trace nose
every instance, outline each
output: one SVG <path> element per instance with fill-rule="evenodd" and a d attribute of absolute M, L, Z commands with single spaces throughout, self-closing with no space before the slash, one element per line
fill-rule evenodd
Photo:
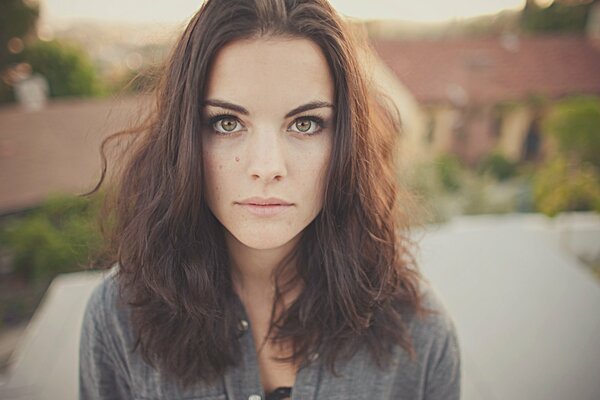
<path fill-rule="evenodd" d="M 287 175 L 285 148 L 281 135 L 275 130 L 256 132 L 248 143 L 249 147 L 248 172 L 252 180 L 262 181 L 266 183 L 273 181 L 278 181 Z"/>

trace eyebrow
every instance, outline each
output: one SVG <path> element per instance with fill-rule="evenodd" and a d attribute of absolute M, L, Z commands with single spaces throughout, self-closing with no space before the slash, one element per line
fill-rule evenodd
<path fill-rule="evenodd" d="M 335 109 L 334 105 L 328 102 L 324 101 L 311 101 L 311 102 L 301 105 L 293 109 L 286 114 L 284 118 L 288 118 L 302 112 L 314 109 L 327 107 L 330 108 Z M 215 99 L 208 99 L 203 103 L 203 107 L 208 106 L 220 107 L 238 112 L 244 115 L 249 115 L 249 112 L 244 107 L 226 101 Z"/>

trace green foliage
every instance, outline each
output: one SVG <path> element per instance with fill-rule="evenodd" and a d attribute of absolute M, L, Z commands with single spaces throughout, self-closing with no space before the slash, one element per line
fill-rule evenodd
<path fill-rule="evenodd" d="M 505 156 L 498 152 L 492 152 L 485 157 L 478 165 L 478 173 L 483 174 L 488 173 L 499 181 L 504 181 L 515 176 L 517 171 L 517 164 L 508 160 Z"/>
<path fill-rule="evenodd" d="M 39 5 L 28 1 L 18 0 L 2 0 L 0 3 L 0 72 L 7 66 L 10 59 L 7 45 L 10 39 L 15 38 L 24 38 L 33 31 L 37 22 L 39 15 Z"/>
<path fill-rule="evenodd" d="M 592 211 L 600 212 L 600 177 L 596 169 L 588 163 L 569 163 L 566 157 L 562 155 L 558 155 L 552 159 L 547 161 L 535 174 L 533 178 L 533 196 L 536 209 L 546 215 L 553 216 L 563 211 Z"/>
<path fill-rule="evenodd" d="M 561 1 L 554 1 L 549 7 L 543 8 L 539 6 L 532 0 L 528 0 L 521 16 L 521 26 L 524 31 L 533 32 L 583 32 L 585 28 L 588 14 L 591 6 L 594 2 L 589 2 L 581 4 L 571 4 Z"/>
<path fill-rule="evenodd" d="M 20 39 L 24 41 L 35 31 L 35 27 L 39 16 L 39 5 L 29 2 L 21 0 L 2 0 L 0 3 L 0 75 L 3 75 L 5 71 L 15 60 L 15 55 L 10 52 L 8 44 L 11 39 L 16 38 Z M 14 101 L 14 95 L 11 87 L 5 83 L 3 79 L 0 79 L 0 102 L 9 102 Z"/>
<path fill-rule="evenodd" d="M 437 175 L 444 189 L 450 192 L 455 192 L 461 188 L 460 180 L 460 176 L 462 169 L 459 159 L 455 155 L 449 154 L 444 154 L 439 156 L 433 161 L 436 169 Z"/>
<path fill-rule="evenodd" d="M 530 178 L 524 175 L 522 170 L 513 178 L 500 182 L 490 174 L 480 174 L 473 170 L 464 167 L 453 157 L 445 156 L 434 161 L 425 161 L 418 163 L 412 168 L 412 172 L 405 180 L 408 187 L 418 195 L 429 214 L 429 223 L 444 223 L 455 215 L 474 214 L 493 214 L 513 212 L 530 212 L 534 210 L 530 193 Z M 448 182 L 453 182 L 451 187 L 458 189 L 447 190 Z M 446 177 L 446 184 L 443 183 L 442 176 Z M 452 164 L 451 168 L 440 167 Z M 440 168 L 444 172 L 440 175 Z M 446 171 L 453 171 L 449 175 Z"/>
<path fill-rule="evenodd" d="M 54 40 L 52 41 L 38 41 L 26 47 L 22 54 L 22 60 L 30 64 L 34 73 L 39 73 L 47 79 L 49 84 L 51 97 L 70 96 L 93 96 L 101 94 L 101 86 L 95 70 L 86 53 L 76 46 Z"/>
<path fill-rule="evenodd" d="M 48 286 L 49 282 L 44 282 L 32 285 L 23 285 L 22 282 L 14 281 L 4 280 L 0 282 L 0 330 L 5 326 L 12 325 L 19 322 L 29 320 L 33 314 L 44 294 Z"/>
<path fill-rule="evenodd" d="M 549 158 L 539 169 L 533 177 L 533 195 L 535 206 L 537 210 L 551 216 L 563 211 L 600 211 L 600 145 L 600 101 L 593 97 L 575 97 L 558 102 L 544 121 L 542 127 L 543 133 L 556 143 L 556 154 Z"/>
<path fill-rule="evenodd" d="M 11 86 L 7 85 L 4 81 L 0 79 L 0 103 L 8 102 L 12 102 L 15 100 L 13 90 Z"/>
<path fill-rule="evenodd" d="M 13 257 L 13 264 L 15 272 L 30 282 L 39 282 L 51 278 L 57 274 L 81 269 L 90 259 L 101 251 L 102 241 L 100 233 L 96 223 L 96 219 L 101 200 L 101 194 L 91 198 L 85 198 L 69 195 L 53 195 L 38 209 L 33 211 L 25 217 L 9 221 L 0 232 L 0 243 Z"/>
<path fill-rule="evenodd" d="M 554 136 L 557 140 L 559 151 L 571 159 L 575 159 L 585 163 L 592 163 L 600 172 L 600 99 L 592 97 L 577 97 L 562 101 L 556 105 L 552 112 L 544 122 L 543 127 L 543 131 Z"/>

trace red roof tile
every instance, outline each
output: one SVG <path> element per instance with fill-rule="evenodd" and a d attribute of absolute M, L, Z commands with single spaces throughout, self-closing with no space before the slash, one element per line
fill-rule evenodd
<path fill-rule="evenodd" d="M 420 102 L 448 102 L 452 97 L 460 99 L 465 93 L 470 102 L 481 103 L 523 99 L 535 94 L 554 98 L 577 93 L 600 94 L 600 52 L 587 37 L 572 35 L 547 35 L 541 36 L 479 38 L 475 39 L 417 40 L 406 41 L 394 40 L 373 40 L 373 47 L 382 59 L 395 73 Z"/>

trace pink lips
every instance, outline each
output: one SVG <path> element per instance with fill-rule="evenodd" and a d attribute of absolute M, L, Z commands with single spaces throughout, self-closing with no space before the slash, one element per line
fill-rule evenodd
<path fill-rule="evenodd" d="M 236 203 L 235 204 L 239 205 L 252 214 L 257 216 L 268 217 L 277 215 L 291 208 L 293 204 L 278 198 L 270 197 L 272 198 L 266 198 L 252 197 Z"/>

